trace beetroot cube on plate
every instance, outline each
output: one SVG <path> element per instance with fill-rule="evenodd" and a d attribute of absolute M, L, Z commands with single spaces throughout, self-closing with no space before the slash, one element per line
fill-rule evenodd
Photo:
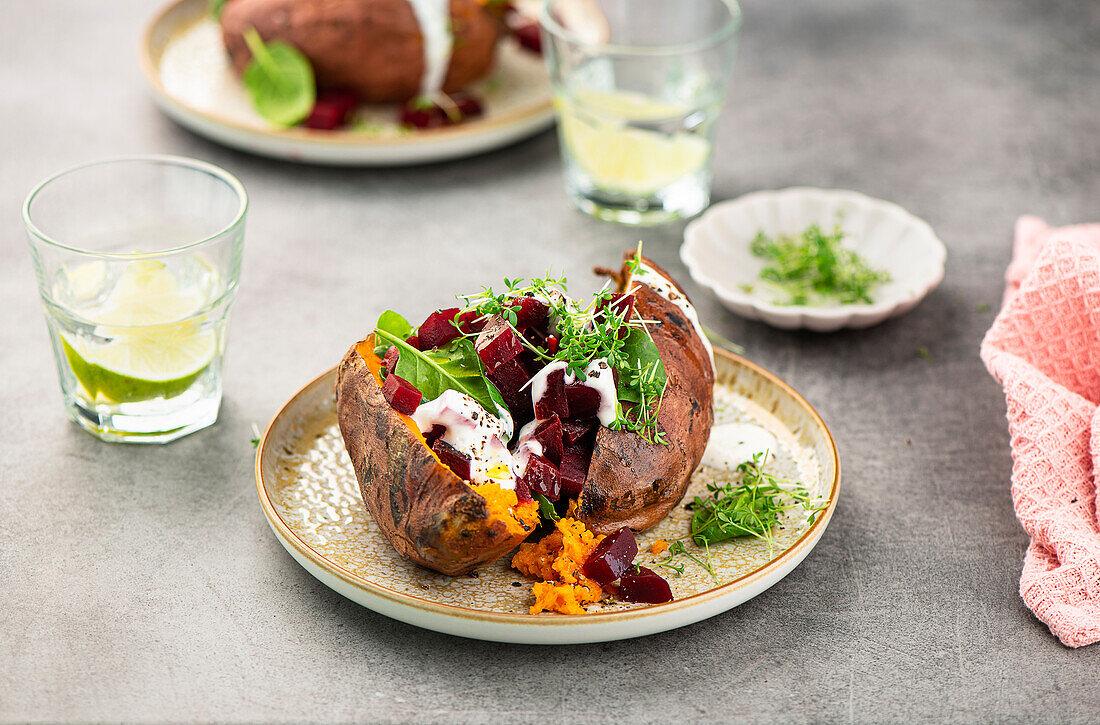
<path fill-rule="evenodd" d="M 440 438 L 433 443 L 431 448 L 439 457 L 442 463 L 447 466 L 460 478 L 464 480 L 470 480 L 470 458 L 465 454 L 459 451 L 445 441 Z"/>
<path fill-rule="evenodd" d="M 532 455 L 528 460 L 525 471 L 521 479 L 526 485 L 532 494 L 541 494 L 551 501 L 557 501 L 561 494 L 560 481 L 558 469 L 544 456 Z"/>
<path fill-rule="evenodd" d="M 596 428 L 597 422 L 595 419 L 571 419 L 562 422 L 564 443 L 569 446 L 575 445 L 583 438 Z"/>
<path fill-rule="evenodd" d="M 561 465 L 559 469 L 563 494 L 571 497 L 579 495 L 586 479 L 592 451 L 577 445 L 564 447 Z"/>
<path fill-rule="evenodd" d="M 618 578 L 629 570 L 638 550 L 634 534 L 630 528 L 625 526 L 605 537 L 589 556 L 582 568 L 584 575 L 602 585 L 606 585 Z"/>
<path fill-rule="evenodd" d="M 554 414 L 551 418 L 541 421 L 536 427 L 532 434 L 532 439 L 538 442 L 543 447 L 543 455 L 555 465 L 560 465 L 563 451 L 563 432 L 561 420 Z"/>
<path fill-rule="evenodd" d="M 673 599 L 670 587 L 666 580 L 656 573 L 648 568 L 639 566 L 637 572 L 632 570 L 622 575 L 616 593 L 619 598 L 625 601 L 653 604 L 667 602 Z"/>
<path fill-rule="evenodd" d="M 601 403 L 601 396 L 597 390 L 582 383 L 572 383 L 565 386 L 569 415 L 575 418 L 583 419 L 596 417 Z"/>

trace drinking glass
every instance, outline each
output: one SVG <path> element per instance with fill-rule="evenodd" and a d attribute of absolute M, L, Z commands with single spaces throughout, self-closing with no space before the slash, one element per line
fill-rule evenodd
<path fill-rule="evenodd" d="M 696 215 L 709 204 L 715 127 L 728 84 L 740 21 L 740 9 L 733 0 L 544 0 L 541 15 L 545 53 L 555 101 L 566 191 L 572 202 L 583 211 L 606 220 L 636 225 L 658 224 Z"/>
<path fill-rule="evenodd" d="M 239 282 L 247 198 L 242 184 L 222 169 L 200 161 L 170 156 L 144 156 L 112 159 L 80 166 L 61 172 L 38 185 L 25 199 L 23 214 L 66 411 L 69 417 L 95 436 L 108 441 L 154 443 L 169 442 L 215 423 L 222 395 L 222 373 L 229 313 Z"/>

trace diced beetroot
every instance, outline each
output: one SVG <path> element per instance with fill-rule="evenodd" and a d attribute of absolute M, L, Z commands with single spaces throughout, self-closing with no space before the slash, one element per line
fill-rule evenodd
<path fill-rule="evenodd" d="M 574 497 L 580 494 L 587 476 L 592 451 L 579 445 L 566 446 L 563 451 L 561 465 L 559 469 L 563 494 L 569 497 Z"/>
<path fill-rule="evenodd" d="M 424 435 L 427 442 L 430 448 L 434 442 L 443 436 L 446 433 L 447 427 L 440 424 L 433 424 L 432 428 Z"/>
<path fill-rule="evenodd" d="M 392 373 L 396 368 L 399 356 L 399 351 L 397 345 L 392 345 L 387 351 L 382 361 L 382 366 L 386 368 L 389 373 Z"/>
<path fill-rule="evenodd" d="M 431 313 L 417 331 L 421 349 L 429 349 L 441 347 L 460 336 L 460 332 L 454 323 L 454 319 L 459 313 L 459 308 L 447 308 Z"/>
<path fill-rule="evenodd" d="M 330 90 L 320 92 L 309 116 L 304 123 L 305 127 L 321 130 L 332 130 L 344 125 L 350 112 L 358 105 L 359 99 L 354 92 L 342 90 Z"/>
<path fill-rule="evenodd" d="M 609 584 L 629 570 L 638 550 L 633 531 L 625 526 L 605 537 L 589 556 L 582 568 L 584 575 L 602 585 Z"/>
<path fill-rule="evenodd" d="M 399 121 L 403 125 L 419 128 L 436 128 L 456 124 L 481 115 L 483 111 L 482 105 L 477 98 L 467 93 L 457 92 L 449 95 L 450 100 L 446 108 L 436 103 L 418 98 L 414 98 L 403 105 L 399 114 Z"/>
<path fill-rule="evenodd" d="M 533 411 L 529 387 L 525 387 L 530 380 L 530 376 L 517 357 L 510 361 L 499 366 L 489 377 L 504 399 L 513 418 L 514 424 L 517 430 L 526 422 L 533 418 Z"/>
<path fill-rule="evenodd" d="M 563 431 L 561 422 L 557 415 L 553 415 L 550 419 L 541 421 L 536 427 L 532 434 L 532 439 L 540 443 L 543 449 L 543 455 L 555 465 L 560 465 L 563 451 Z"/>
<path fill-rule="evenodd" d="M 440 438 L 433 443 L 431 448 L 439 457 L 442 463 L 447 466 L 460 478 L 464 480 L 470 480 L 470 460 L 468 456 L 462 453 L 445 441 Z"/>
<path fill-rule="evenodd" d="M 597 421 L 594 419 L 570 419 L 562 422 L 564 443 L 568 446 L 574 446 L 597 426 Z"/>
<path fill-rule="evenodd" d="M 541 494 L 551 501 L 557 501 L 561 495 L 559 471 L 547 458 L 537 455 L 531 455 L 527 463 L 525 471 L 521 479 L 527 486 L 532 494 Z"/>
<path fill-rule="evenodd" d="M 516 489 L 517 498 L 519 503 L 531 502 L 533 499 L 529 488 L 525 481 L 524 481 L 522 477 L 516 481 Z"/>
<path fill-rule="evenodd" d="M 534 329 L 544 333 L 546 329 L 549 316 L 549 306 L 534 297 L 525 296 L 511 299 L 512 306 L 519 306 L 520 310 L 516 311 L 516 328 L 522 331 Z"/>
<path fill-rule="evenodd" d="M 486 319 L 482 319 L 484 316 L 476 310 L 469 310 L 459 315 L 459 328 L 463 334 L 480 333 L 486 325 Z"/>
<path fill-rule="evenodd" d="M 524 349 L 521 339 L 502 317 L 495 315 L 488 320 L 474 344 L 478 355 L 485 367 L 487 373 L 491 375 L 502 365 L 517 357 Z"/>
<path fill-rule="evenodd" d="M 416 409 L 422 398 L 421 392 L 410 383 L 397 375 L 391 373 L 386 378 L 382 386 L 382 391 L 386 399 L 397 412 L 410 416 Z"/>
<path fill-rule="evenodd" d="M 626 319 L 629 319 L 634 309 L 635 298 L 633 294 L 613 293 L 608 303 L 608 307 L 614 314 L 619 315 L 626 311 Z"/>
<path fill-rule="evenodd" d="M 419 350 L 421 349 L 420 344 L 419 337 L 416 335 L 411 335 L 406 338 L 405 342 L 409 345 Z"/>
<path fill-rule="evenodd" d="M 540 420 L 547 419 L 556 414 L 562 419 L 568 418 L 570 410 L 565 391 L 565 369 L 555 369 L 546 376 L 546 385 L 545 390 L 540 398 L 534 401 L 534 409 L 536 418 Z"/>
<path fill-rule="evenodd" d="M 569 412 L 572 417 L 584 419 L 596 417 L 598 412 L 601 399 L 600 393 L 595 389 L 581 383 L 566 384 L 565 390 Z"/>
<path fill-rule="evenodd" d="M 534 53 L 541 55 L 542 51 L 542 46 L 539 25 L 537 21 L 529 20 L 522 22 L 517 22 L 510 24 L 511 31 L 521 46 L 526 49 Z"/>
<path fill-rule="evenodd" d="M 654 604 L 672 601 L 673 597 L 668 582 L 655 572 L 645 567 L 638 566 L 638 572 L 633 571 L 622 574 L 616 593 L 618 598 L 625 601 Z"/>

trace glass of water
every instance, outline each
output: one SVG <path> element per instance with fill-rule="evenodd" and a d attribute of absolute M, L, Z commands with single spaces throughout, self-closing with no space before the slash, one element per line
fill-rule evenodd
<path fill-rule="evenodd" d="M 544 0 L 541 16 L 545 53 L 554 93 L 567 194 L 578 208 L 601 219 L 629 224 L 659 224 L 695 215 L 709 205 L 715 124 L 724 100 L 735 52 L 741 12 L 734 0 Z"/>
<path fill-rule="evenodd" d="M 31 192 L 24 203 L 23 213 L 66 410 L 70 418 L 103 441 L 165 443 L 215 423 L 220 405 L 228 313 L 238 287 L 248 197 L 239 181 L 219 167 L 189 159 L 166 156 L 143 156 L 114 159 L 76 167 L 49 178 Z"/>

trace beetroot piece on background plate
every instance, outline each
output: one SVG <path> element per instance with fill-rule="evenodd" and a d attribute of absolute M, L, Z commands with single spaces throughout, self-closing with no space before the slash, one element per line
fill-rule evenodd
<path fill-rule="evenodd" d="M 401 125 L 422 129 L 449 126 L 483 115 L 483 107 L 480 101 L 469 93 L 456 92 L 449 95 L 449 102 L 445 108 L 437 103 L 423 101 L 423 99 L 415 98 L 405 103 L 399 113 L 399 121 Z"/>
<path fill-rule="evenodd" d="M 582 568 L 584 575 L 601 585 L 607 585 L 629 570 L 638 550 L 633 531 L 628 527 L 622 527 L 617 531 L 605 537 L 589 556 Z"/>
<path fill-rule="evenodd" d="M 556 414 L 559 418 L 564 419 L 569 417 L 569 407 L 565 392 L 565 369 L 555 369 L 546 376 L 546 384 L 545 391 L 540 399 L 534 402 L 535 417 L 540 420 L 547 419 Z"/>
<path fill-rule="evenodd" d="M 529 489 L 532 494 L 539 493 L 551 501 L 557 501 L 561 494 L 560 481 L 558 469 L 544 456 L 532 455 L 528 460 L 525 471 L 521 479 Z"/>
<path fill-rule="evenodd" d="M 615 593 L 618 598 L 624 601 L 655 604 L 671 601 L 673 597 L 668 582 L 655 572 L 645 567 L 639 566 L 637 572 L 632 571 L 622 574 L 620 581 Z"/>
<path fill-rule="evenodd" d="M 459 329 L 455 326 L 454 321 L 459 312 L 459 308 L 447 308 L 431 313 L 418 329 L 417 334 L 422 349 L 440 348 L 461 335 Z"/>
<path fill-rule="evenodd" d="M 391 373 L 386 378 L 382 386 L 383 395 L 392 407 L 399 413 L 410 415 L 415 411 L 422 398 L 421 392 L 414 386 L 403 378 Z"/>
<path fill-rule="evenodd" d="M 306 127 L 317 130 L 333 130 L 345 124 L 351 111 L 360 103 L 358 97 L 354 92 L 342 90 L 327 90 L 319 93 L 317 99 L 311 112 L 304 123 Z"/>
<path fill-rule="evenodd" d="M 478 355 L 485 367 L 487 373 L 491 375 L 502 365 L 514 359 L 524 351 L 524 346 L 518 334 L 502 317 L 494 315 L 487 323 L 476 339 L 475 346 Z"/>
<path fill-rule="evenodd" d="M 432 444 L 431 448 L 439 457 L 442 463 L 447 466 L 460 478 L 464 480 L 470 480 L 470 458 L 466 455 L 458 450 L 442 439 L 438 439 Z"/>

